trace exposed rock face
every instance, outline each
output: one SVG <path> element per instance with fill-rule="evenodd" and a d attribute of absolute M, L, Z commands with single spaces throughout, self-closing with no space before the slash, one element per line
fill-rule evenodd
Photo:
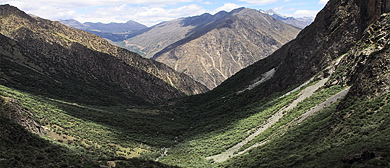
<path fill-rule="evenodd" d="M 331 61 L 347 52 L 361 39 L 366 28 L 376 20 L 381 14 L 386 12 L 389 2 L 386 0 L 347 0 L 343 1 L 329 1 L 323 10 L 319 12 L 314 22 L 299 33 L 296 39 L 287 44 L 267 58 L 259 61 L 241 72 L 231 81 L 225 83 L 230 86 L 229 82 L 241 83 L 237 81 L 251 81 L 257 78 L 251 74 L 258 72 L 265 72 L 277 67 L 277 70 L 270 81 L 271 85 L 265 87 L 261 96 L 266 96 L 276 92 L 282 91 L 295 85 L 302 83 L 310 78 L 317 73 L 326 68 Z M 243 88 L 250 84 L 245 84 L 239 87 L 237 91 Z"/>
<path fill-rule="evenodd" d="M 256 10 L 251 9 L 239 8 L 227 14 L 222 18 L 194 32 L 185 38 L 167 47 L 161 51 L 155 54 L 153 58 L 168 65 L 176 70 L 187 74 L 196 80 L 206 85 L 209 89 L 213 89 L 225 80 L 240 70 L 261 59 L 265 58 L 288 41 L 294 38 L 299 31 L 299 29 L 276 20 L 271 17 Z"/>
<path fill-rule="evenodd" d="M 113 96 L 114 90 L 119 94 L 136 104 L 145 100 L 148 102 L 154 103 L 166 100 L 205 92 L 207 88 L 186 75 L 177 72 L 165 65 L 156 61 L 143 58 L 137 54 L 112 45 L 102 38 L 84 31 L 74 29 L 56 22 L 38 18 L 32 18 L 16 8 L 8 5 L 2 5 L 0 12 L 0 23 L 3 27 L 0 31 L 2 61 L 7 61 L 7 65 L 13 63 L 19 66 L 19 70 L 14 66 L 7 66 L 1 63 L 1 83 L 16 86 L 28 85 L 33 88 L 39 91 L 43 91 L 47 88 L 41 84 L 56 87 L 66 95 L 71 86 L 63 84 L 75 82 L 83 85 L 87 88 L 95 89 L 100 88 L 102 93 Z M 35 73 L 31 79 L 40 85 L 24 83 L 20 77 L 21 71 L 20 67 L 24 67 L 30 69 Z M 50 81 L 57 81 L 52 84 L 48 83 Z"/>
<path fill-rule="evenodd" d="M 20 104 L 16 99 L 7 97 L 0 97 L 0 107 L 1 117 L 4 117 L 9 119 L 15 122 L 24 127 L 28 130 L 32 132 L 40 135 L 44 135 L 45 131 L 43 127 L 33 119 L 33 114 L 27 109 L 22 108 Z"/>
<path fill-rule="evenodd" d="M 370 99 L 380 96 L 389 92 L 390 88 L 390 14 L 384 14 L 370 26 L 365 31 L 362 38 L 355 47 L 350 50 L 343 58 L 338 66 L 340 70 L 336 79 L 329 83 L 338 84 L 344 84 L 353 85 L 351 92 L 351 95 L 357 97 L 366 97 Z"/>

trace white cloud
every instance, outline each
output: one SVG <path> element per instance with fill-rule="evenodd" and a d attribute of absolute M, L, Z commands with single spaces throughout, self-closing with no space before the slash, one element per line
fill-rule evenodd
<path fill-rule="evenodd" d="M 316 15 L 319 11 L 313 10 L 298 10 L 294 12 L 293 15 L 295 17 L 305 17 L 303 16 L 315 17 Z"/>
<path fill-rule="evenodd" d="M 11 0 L 13 1 L 4 2 L 4 4 L 23 4 L 33 6 L 39 6 L 39 4 L 43 4 L 49 6 L 61 7 L 65 8 L 70 7 L 79 8 L 79 7 L 100 6 L 109 5 L 128 4 L 139 4 L 152 5 L 171 4 L 175 4 L 181 2 L 191 2 L 194 0 L 131 0 L 133 1 L 125 0 L 53 0 L 33 0 L 35 1 L 27 0 Z"/>
<path fill-rule="evenodd" d="M 41 2 L 33 2 L 29 1 L 27 2 L 23 0 L 16 0 L 14 1 L 4 2 L 4 4 L 9 4 L 18 8 L 24 11 L 29 14 L 33 14 L 35 15 L 43 18 L 56 20 L 60 18 L 68 18 L 73 16 L 76 12 L 73 8 L 69 8 L 65 6 L 55 6 L 48 4 L 45 3 L 45 1 Z"/>
<path fill-rule="evenodd" d="M 225 3 L 224 5 L 212 11 L 211 14 L 213 14 L 217 13 L 221 11 L 225 11 L 229 12 L 234 9 L 241 7 L 242 6 L 232 3 Z"/>
<path fill-rule="evenodd" d="M 238 0 L 241 1 L 248 2 L 249 3 L 261 5 L 264 4 L 268 4 L 276 2 L 278 0 Z"/>
<path fill-rule="evenodd" d="M 199 15 L 208 12 L 200 6 L 193 4 L 172 8 L 166 7 L 170 4 L 175 4 L 181 2 L 191 2 L 194 0 L 131 0 L 133 1 L 125 0 L 54 0 L 56 1 L 50 0 L 8 0 L 0 3 L 9 4 L 15 6 L 29 14 L 33 14 L 40 17 L 53 20 L 66 19 L 75 19 L 81 22 L 100 22 L 104 23 L 115 22 L 126 22 L 129 20 L 133 20 L 149 26 L 156 24 L 160 22 L 174 19 L 181 17 Z M 133 5 L 138 4 L 140 5 Z"/>
<path fill-rule="evenodd" d="M 133 7 L 129 5 L 124 4 L 124 5 L 113 6 L 113 7 L 100 8 L 91 13 L 83 15 L 78 15 L 75 19 L 81 22 L 100 22 L 104 23 L 115 22 L 125 22 L 129 20 L 133 20 L 145 25 L 150 26 L 157 24 L 163 21 L 173 20 L 177 18 L 198 15 L 208 12 L 200 6 L 193 4 L 188 5 L 170 9 L 166 9 L 162 7 Z"/>
<path fill-rule="evenodd" d="M 209 5 L 214 4 L 212 2 L 208 1 L 204 2 L 201 0 L 200 0 L 200 4 Z"/>
<path fill-rule="evenodd" d="M 327 0 L 321 0 L 317 3 L 321 4 L 325 4 L 329 1 Z"/>

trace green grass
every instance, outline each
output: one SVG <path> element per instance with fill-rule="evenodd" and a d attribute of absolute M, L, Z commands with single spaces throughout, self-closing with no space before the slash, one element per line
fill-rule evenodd
<path fill-rule="evenodd" d="M 298 104 L 295 108 L 289 111 L 285 114 L 283 116 L 279 121 L 270 128 L 263 133 L 258 136 L 253 140 L 249 143 L 243 146 L 240 150 L 241 151 L 242 151 L 258 142 L 261 142 L 272 137 L 273 134 L 278 134 L 280 128 L 286 126 L 286 124 L 290 122 L 296 118 L 300 116 L 311 108 L 321 103 L 330 97 L 341 91 L 346 88 L 336 85 L 331 87 L 322 89 L 323 90 L 318 91 L 308 98 L 299 103 Z"/>
<path fill-rule="evenodd" d="M 20 103 L 20 108 L 32 113 L 33 119 L 43 126 L 52 130 L 46 132 L 46 138 L 73 148 L 77 148 L 91 155 L 96 155 L 96 157 L 109 159 L 110 158 L 122 157 L 126 158 L 137 157 L 155 150 L 163 146 L 170 146 L 174 144 L 173 138 L 180 133 L 180 123 L 172 122 L 173 113 L 147 107 L 139 107 L 115 106 L 109 107 L 103 106 L 91 106 L 66 102 L 61 100 L 49 99 L 13 89 L 0 85 L 0 95 L 2 100 L 14 99 Z M 1 109 L 8 108 L 13 105 L 3 104 Z M 1 116 L 9 116 L 9 112 L 4 111 Z"/>
<path fill-rule="evenodd" d="M 288 131 L 285 135 L 274 139 L 263 146 L 252 150 L 245 155 L 239 156 L 219 165 L 223 167 L 352 167 L 359 167 L 364 165 L 366 167 L 386 167 L 390 166 L 390 155 L 389 151 L 390 139 L 390 119 L 389 114 L 390 110 L 390 106 L 387 101 L 390 97 L 388 93 L 373 100 L 368 100 L 360 99 L 354 102 L 349 108 L 339 111 L 337 109 L 337 104 L 330 106 L 300 125 L 295 126 Z"/>

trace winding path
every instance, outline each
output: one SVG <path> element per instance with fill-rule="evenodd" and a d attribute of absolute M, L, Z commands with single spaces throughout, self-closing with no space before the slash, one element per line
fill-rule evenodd
<path fill-rule="evenodd" d="M 300 116 L 301 117 L 296 118 L 292 121 L 287 124 L 288 125 L 295 125 L 300 123 L 309 117 L 320 111 L 326 107 L 330 106 L 332 104 L 345 96 L 348 92 L 350 88 L 347 88 L 329 98 L 325 101 L 318 105 L 312 108 L 308 111 Z M 232 156 L 237 156 L 242 154 L 252 149 L 263 145 L 267 143 L 270 140 L 265 140 L 267 141 L 260 142 L 253 145 L 249 147 L 243 151 L 239 152 Z"/>

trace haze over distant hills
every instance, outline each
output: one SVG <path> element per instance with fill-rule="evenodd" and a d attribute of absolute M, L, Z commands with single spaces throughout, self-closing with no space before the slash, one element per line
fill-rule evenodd
<path fill-rule="evenodd" d="M 128 22 L 124 23 L 115 23 L 113 22 L 105 24 L 106 23 L 95 23 L 89 22 L 81 23 L 76 20 L 72 19 L 68 19 L 70 20 L 60 20 L 60 23 L 70 26 L 77 29 L 95 31 L 99 32 L 116 33 L 120 34 L 121 33 L 130 33 L 135 31 L 138 30 L 147 28 L 148 27 L 144 25 L 134 21 L 129 20 Z"/>
<path fill-rule="evenodd" d="M 131 34 L 133 34 L 140 30 L 145 29 L 148 27 L 144 25 L 134 21 L 129 20 L 128 22 L 124 23 L 107 23 L 109 24 L 101 23 L 93 23 L 91 22 L 81 23 L 76 20 L 72 19 L 68 19 L 70 20 L 60 20 L 60 23 L 74 28 L 83 30 L 113 41 L 120 41 L 125 39 L 130 38 Z"/>
<path fill-rule="evenodd" d="M 282 21 L 283 22 L 294 26 L 302 29 L 309 25 L 314 21 L 314 17 L 305 17 L 299 18 L 283 16 L 284 15 L 279 14 L 274 11 L 270 9 L 266 11 L 260 10 L 260 12 L 267 14 L 278 20 Z"/>

